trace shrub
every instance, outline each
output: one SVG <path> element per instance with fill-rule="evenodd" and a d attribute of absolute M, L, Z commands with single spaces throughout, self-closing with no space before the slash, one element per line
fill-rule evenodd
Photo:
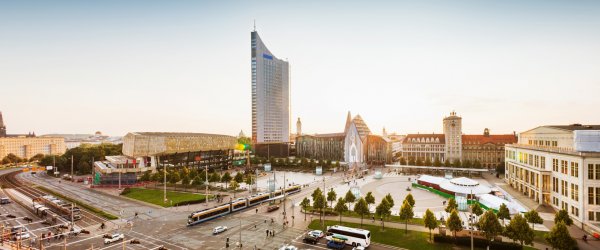
<path fill-rule="evenodd" d="M 458 245 L 463 246 L 471 246 L 471 237 L 458 237 L 457 236 L 455 240 L 452 236 L 444 236 L 437 234 L 433 236 L 434 242 L 443 243 L 449 243 Z M 490 249 L 507 250 L 522 250 L 522 246 L 518 244 L 505 242 L 492 241 L 490 244 Z M 473 238 L 473 244 L 475 248 L 486 248 L 488 243 L 486 239 L 480 238 Z"/>

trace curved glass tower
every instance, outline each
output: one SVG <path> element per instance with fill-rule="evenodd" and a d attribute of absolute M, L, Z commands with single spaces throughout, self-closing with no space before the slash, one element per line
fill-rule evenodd
<path fill-rule="evenodd" d="M 251 60 L 252 82 L 252 139 L 254 143 L 281 142 L 290 142 L 290 105 L 289 66 L 288 62 L 277 58 L 272 54 L 264 44 L 255 30 L 251 34 Z"/>

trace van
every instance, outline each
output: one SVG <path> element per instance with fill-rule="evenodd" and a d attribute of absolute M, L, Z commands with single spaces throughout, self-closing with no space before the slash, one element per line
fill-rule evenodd
<path fill-rule="evenodd" d="M 9 204 L 11 202 L 9 198 L 3 197 L 4 198 L 0 198 L 0 204 L 4 205 L 5 204 Z"/>

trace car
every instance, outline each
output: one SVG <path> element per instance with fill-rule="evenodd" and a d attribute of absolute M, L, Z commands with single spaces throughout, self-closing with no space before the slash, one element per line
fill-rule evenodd
<path fill-rule="evenodd" d="M 327 246 L 328 248 L 335 249 L 343 249 L 345 247 L 345 243 L 332 240 L 330 241 L 328 241 Z"/>
<path fill-rule="evenodd" d="M 271 212 L 279 209 L 279 206 L 277 205 L 271 205 L 273 206 L 268 206 L 267 208 L 267 212 Z"/>
<path fill-rule="evenodd" d="M 29 239 L 31 237 L 29 233 L 27 232 L 19 232 L 21 233 L 17 233 L 13 238 L 15 240 L 22 240 Z"/>
<path fill-rule="evenodd" d="M 104 241 L 104 244 L 108 244 L 122 240 L 124 240 L 124 234 L 120 233 L 117 233 L 110 235 L 108 239 L 107 237 Z"/>
<path fill-rule="evenodd" d="M 288 245 L 284 246 L 278 249 L 281 250 L 298 250 L 298 248 L 292 245 Z"/>
<path fill-rule="evenodd" d="M 213 234 L 215 235 L 223 232 L 228 230 L 228 227 L 226 226 L 217 226 L 219 227 L 215 227 L 213 230 Z"/>
<path fill-rule="evenodd" d="M 324 232 L 320 230 L 315 230 L 308 232 L 308 235 L 310 235 L 317 238 L 318 239 L 319 239 L 325 236 Z"/>
<path fill-rule="evenodd" d="M 309 234 L 308 234 L 303 238 L 303 242 L 313 244 L 317 244 L 319 240 L 319 238 L 311 235 Z"/>
<path fill-rule="evenodd" d="M 0 204 L 7 204 L 11 203 L 10 199 L 5 197 L 1 197 L 3 198 L 0 198 Z"/>

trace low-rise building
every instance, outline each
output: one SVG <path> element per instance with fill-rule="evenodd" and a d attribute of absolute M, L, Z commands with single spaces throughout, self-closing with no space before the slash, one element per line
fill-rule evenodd
<path fill-rule="evenodd" d="M 20 137 L 8 137 L 0 138 L 0 160 L 11 153 L 20 158 L 24 158 L 29 159 L 37 154 L 52 155 L 62 155 L 66 150 L 64 138 L 56 137 L 32 137 L 22 136 Z"/>
<path fill-rule="evenodd" d="M 540 204 L 545 204 L 557 209 L 565 209 L 578 225 L 586 229 L 590 227 L 600 232 L 600 125 L 589 125 L 574 124 L 570 125 L 558 125 L 542 126 L 520 133 L 518 143 L 505 145 L 505 181 L 511 186 L 526 195 Z"/>

